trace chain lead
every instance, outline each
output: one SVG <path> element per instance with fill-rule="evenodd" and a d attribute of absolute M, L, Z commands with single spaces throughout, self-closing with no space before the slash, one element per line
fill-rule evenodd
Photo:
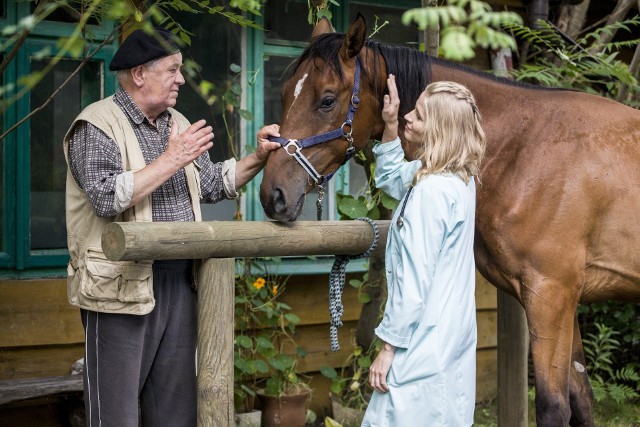
<path fill-rule="evenodd" d="M 317 186 L 318 192 L 318 198 L 316 202 L 317 210 L 317 219 L 319 222 L 322 218 L 322 209 L 323 209 L 322 205 L 324 193 L 324 189 L 322 184 L 318 184 Z"/>

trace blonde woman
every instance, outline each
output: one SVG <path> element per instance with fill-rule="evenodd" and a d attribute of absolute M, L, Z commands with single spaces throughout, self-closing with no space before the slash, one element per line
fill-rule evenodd
<path fill-rule="evenodd" d="M 476 344 L 475 271 L 473 248 L 476 192 L 474 179 L 477 175 L 484 150 L 485 136 L 480 124 L 480 116 L 473 96 L 467 88 L 454 82 L 436 82 L 428 85 L 417 101 L 415 109 L 405 116 L 404 150 L 398 136 L 398 98 L 394 75 L 389 75 L 388 82 L 389 95 L 385 95 L 382 115 L 385 127 L 381 143 L 375 147 L 377 187 L 401 201 L 391 222 L 386 249 L 388 295 L 383 320 L 374 332 L 384 343 L 370 370 L 370 382 L 374 390 L 362 426 L 453 426 L 472 426 L 475 401 Z"/>

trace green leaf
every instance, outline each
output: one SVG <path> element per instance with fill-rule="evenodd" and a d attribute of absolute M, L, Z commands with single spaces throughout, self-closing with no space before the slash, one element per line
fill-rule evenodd
<path fill-rule="evenodd" d="M 260 336 L 259 335 L 256 339 L 256 347 L 259 351 L 261 350 L 268 349 L 272 349 L 274 348 L 273 344 L 270 339 Z"/>
<path fill-rule="evenodd" d="M 237 344 L 244 348 L 251 348 L 253 344 L 252 339 L 249 337 L 245 335 L 237 335 L 235 339 L 236 344 Z"/>
<path fill-rule="evenodd" d="M 292 367 L 294 362 L 290 356 L 283 354 L 278 354 L 269 362 L 273 367 L 279 371 L 284 371 Z"/>
<path fill-rule="evenodd" d="M 269 371 L 269 367 L 267 363 L 263 360 L 257 359 L 258 360 L 254 360 L 254 366 L 257 372 L 264 373 L 270 372 Z"/>
<path fill-rule="evenodd" d="M 384 208 L 391 210 L 396 209 L 399 204 L 399 201 L 393 198 L 384 192 L 382 190 L 380 193 L 380 202 Z"/>
<path fill-rule="evenodd" d="M 288 313 L 283 317 L 290 323 L 295 325 L 300 323 L 300 318 L 296 315 L 292 313 Z"/>
<path fill-rule="evenodd" d="M 338 211 L 343 214 L 349 218 L 354 219 L 362 217 L 366 215 L 368 211 L 364 202 L 350 197 L 343 197 L 338 204 Z"/>
<path fill-rule="evenodd" d="M 324 366 L 320 368 L 320 373 L 326 377 L 330 379 L 334 379 L 338 376 L 337 372 L 333 367 L 329 366 Z"/>
<path fill-rule="evenodd" d="M 366 304 L 370 302 L 371 301 L 371 297 L 367 294 L 365 293 L 361 293 L 358 295 L 358 299 L 361 304 Z"/>
<path fill-rule="evenodd" d="M 254 118 L 253 114 L 251 111 L 243 109 L 238 109 L 238 114 L 244 119 L 248 121 L 252 121 Z"/>
<path fill-rule="evenodd" d="M 445 58 L 454 61 L 462 61 L 473 58 L 475 43 L 465 32 L 461 31 L 459 27 L 458 28 L 450 27 L 444 31 L 441 40 L 441 47 L 444 53 Z"/>
<path fill-rule="evenodd" d="M 356 279 L 350 279 L 348 283 L 349 285 L 357 289 L 361 288 L 363 284 L 364 283 L 360 280 Z"/>

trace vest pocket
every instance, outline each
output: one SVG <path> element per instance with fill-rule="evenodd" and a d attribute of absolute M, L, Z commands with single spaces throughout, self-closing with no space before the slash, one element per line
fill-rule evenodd
<path fill-rule="evenodd" d="M 152 275 L 152 261 L 143 261 L 139 262 L 129 261 L 117 262 L 108 260 L 100 250 L 88 249 L 85 261 L 86 267 L 86 272 L 83 276 L 80 288 L 81 294 L 87 298 L 98 301 L 113 301 L 145 303 L 153 300 Z"/>
<path fill-rule="evenodd" d="M 151 300 L 153 295 L 152 288 L 152 261 L 140 261 L 133 264 L 127 264 L 123 265 L 122 274 L 122 280 L 118 295 L 118 299 L 123 302 L 147 302 Z"/>

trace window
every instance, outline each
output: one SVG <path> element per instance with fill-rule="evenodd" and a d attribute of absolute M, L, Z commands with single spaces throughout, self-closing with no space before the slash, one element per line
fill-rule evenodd
<path fill-rule="evenodd" d="M 77 70 L 82 61 L 78 59 L 65 58 L 59 61 L 42 79 L 33 90 L 6 106 L 0 120 L 1 134 L 17 124 L 33 110 L 40 110 L 12 131 L 1 141 L 0 162 L 2 169 L 0 176 L 0 216 L 2 220 L 0 231 L 0 275 L 15 277 L 54 275 L 63 275 L 68 258 L 65 221 L 64 198 L 66 175 L 66 166 L 63 150 L 63 138 L 76 115 L 87 105 L 113 92 L 115 87 L 115 75 L 105 71 L 105 62 L 112 57 L 115 50 L 113 45 L 107 45 L 81 68 Z M 20 78 L 43 70 L 49 66 L 51 53 L 55 50 L 58 37 L 68 35 L 73 27 L 72 20 L 50 16 L 45 29 L 37 27 L 24 43 L 6 69 L 1 84 L 20 82 Z M 3 22 L 12 25 L 29 14 L 29 3 L 1 1 Z M 92 34 L 106 34 L 111 30 L 107 27 L 92 27 Z M 15 89 L 6 93 L 3 100 L 9 100 L 22 87 L 17 83 Z M 7 50 L 0 55 L 6 55 L 10 47 L 1 44 Z"/>
<path fill-rule="evenodd" d="M 66 248 L 65 204 L 66 163 L 61 145 L 68 128 L 79 111 L 90 103 L 104 97 L 101 85 L 103 72 L 103 63 L 94 61 L 87 64 L 62 89 L 45 108 L 30 120 L 29 133 L 29 162 L 30 172 L 29 219 L 30 251 Z M 46 74 L 38 89 L 30 92 L 30 109 L 44 104 L 49 96 L 69 78 L 80 61 L 74 60 L 62 60 L 52 71 Z M 31 60 L 31 73 L 43 70 L 49 62 L 49 58 Z"/>

